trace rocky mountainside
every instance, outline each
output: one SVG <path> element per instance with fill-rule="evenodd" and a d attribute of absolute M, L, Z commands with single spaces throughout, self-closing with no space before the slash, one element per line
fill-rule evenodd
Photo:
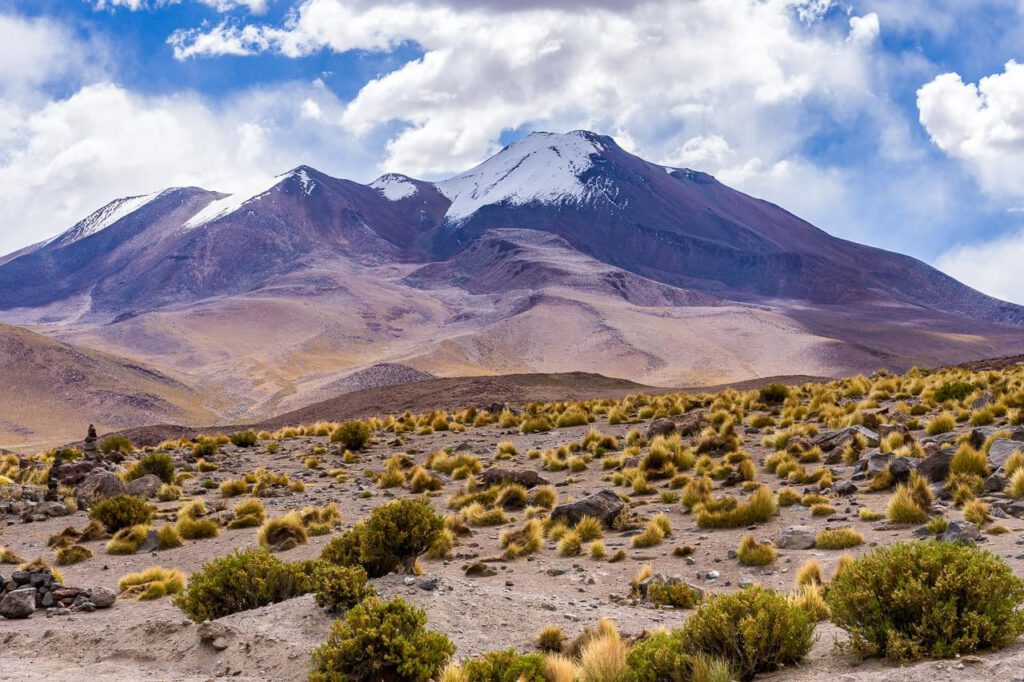
<path fill-rule="evenodd" d="M 772 375 L 829 375 L 887 367 L 945 364 L 1024 351 L 1024 308 L 982 295 L 915 259 L 835 238 L 778 207 L 730 189 L 705 173 L 655 165 L 625 151 L 609 137 L 578 131 L 566 134 L 532 133 L 464 174 L 434 184 L 391 173 L 365 186 L 303 166 L 230 195 L 198 188 L 179 188 L 113 201 L 55 238 L 0 259 L 0 318 L 79 345 L 132 357 L 217 394 L 236 409 L 219 417 L 238 421 L 296 409 L 339 392 L 345 377 L 383 363 L 398 363 L 436 376 L 590 371 L 656 385 L 714 384 Z"/>

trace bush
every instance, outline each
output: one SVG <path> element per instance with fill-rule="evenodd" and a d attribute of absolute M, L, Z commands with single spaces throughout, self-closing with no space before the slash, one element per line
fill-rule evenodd
<path fill-rule="evenodd" d="M 106 550 L 109 554 L 116 555 L 127 555 L 134 554 L 141 546 L 145 542 L 149 529 L 148 525 L 136 525 L 119 530 L 106 545 Z"/>
<path fill-rule="evenodd" d="M 741 565 L 752 566 L 761 566 L 770 564 L 775 561 L 777 554 L 771 543 L 758 543 L 752 534 L 747 534 L 742 538 L 737 551 L 737 559 Z"/>
<path fill-rule="evenodd" d="M 916 501 L 909 487 L 899 484 L 887 505 L 886 516 L 890 522 L 904 524 L 923 523 L 928 520 L 927 513 Z"/>
<path fill-rule="evenodd" d="M 777 507 L 771 491 L 766 486 L 761 486 L 754 492 L 747 503 L 723 505 L 716 509 L 714 504 L 709 502 L 700 503 L 695 509 L 695 517 L 698 526 L 704 528 L 736 528 L 766 521 L 775 513 Z"/>
<path fill-rule="evenodd" d="M 322 561 L 316 561 L 312 572 L 317 604 L 335 613 L 344 612 L 358 604 L 365 598 L 376 595 L 374 588 L 368 582 L 367 572 L 360 566 L 352 567 L 341 566 Z"/>
<path fill-rule="evenodd" d="M 658 632 L 634 644 L 627 653 L 626 661 L 629 672 L 628 682 L 728 682 L 733 679 L 733 674 L 726 662 L 703 655 L 686 653 L 686 648 L 678 630 L 671 633 L 665 632 Z"/>
<path fill-rule="evenodd" d="M 107 532 L 112 533 L 131 526 L 148 524 L 153 516 L 153 508 L 149 503 L 137 497 L 124 494 L 119 494 L 101 501 L 91 508 L 89 516 L 103 525 Z"/>
<path fill-rule="evenodd" d="M 478 658 L 466 662 L 463 667 L 466 679 L 471 682 L 546 682 L 546 662 L 544 656 L 537 654 L 522 654 L 511 648 L 504 651 L 489 652 Z"/>
<path fill-rule="evenodd" d="M 175 467 L 173 459 L 170 454 L 162 452 L 153 452 L 131 465 L 127 470 L 125 478 L 128 482 L 150 474 L 154 475 L 166 484 L 173 484 L 175 480 Z"/>
<path fill-rule="evenodd" d="M 246 550 L 212 560 L 191 576 L 187 590 L 175 599 L 175 604 L 192 620 L 198 622 L 208 620 L 286 600 L 311 591 L 310 580 L 297 566 L 282 561 L 263 550 Z"/>
<path fill-rule="evenodd" d="M 1016 610 L 1024 600 L 1024 581 L 1015 576 L 1006 562 L 987 551 L 959 544 L 934 541 L 900 543 L 879 548 L 854 561 L 833 579 L 826 597 L 835 624 L 849 632 L 852 649 L 863 655 L 881 656 L 900 661 L 929 657 L 947 658 L 989 648 L 1000 648 L 1011 644 L 1024 630 L 1024 612 Z"/>
<path fill-rule="evenodd" d="M 762 403 L 770 405 L 774 405 L 783 403 L 789 395 L 789 388 L 783 384 L 773 383 L 762 387 L 759 391 L 759 398 Z"/>
<path fill-rule="evenodd" d="M 230 521 L 227 526 L 230 529 L 257 527 L 261 525 L 265 518 L 265 509 L 262 503 L 256 499 L 251 499 L 237 503 L 234 507 L 235 518 Z"/>
<path fill-rule="evenodd" d="M 130 439 L 124 436 L 112 435 L 100 440 L 97 446 L 101 453 L 108 454 L 114 452 L 119 452 L 125 454 L 130 454 L 134 446 Z"/>
<path fill-rule="evenodd" d="M 258 437 L 256 433 L 250 429 L 246 431 L 233 433 L 229 437 L 230 442 L 237 447 L 248 448 L 255 446 L 258 441 Z"/>
<path fill-rule="evenodd" d="M 219 488 L 220 494 L 224 497 L 235 497 L 246 494 L 249 489 L 248 483 L 243 479 L 228 479 L 220 483 Z"/>
<path fill-rule="evenodd" d="M 780 665 L 787 665 L 801 661 L 811 647 L 814 624 L 805 612 L 792 604 L 782 594 L 753 585 L 733 594 L 715 596 L 704 602 L 683 626 L 680 637 L 689 653 L 702 653 L 727 661 L 736 675 L 743 679 L 751 679 L 757 673 L 776 670 Z"/>
<path fill-rule="evenodd" d="M 689 609 L 694 607 L 700 599 L 700 595 L 696 590 L 682 582 L 667 583 L 653 582 L 648 585 L 647 592 L 647 599 L 656 606 L 670 606 L 677 608 Z"/>
<path fill-rule="evenodd" d="M 557 626 L 546 626 L 538 632 L 536 639 L 538 648 L 547 652 L 560 652 L 564 649 L 565 637 L 563 630 Z"/>
<path fill-rule="evenodd" d="M 189 516 L 180 516 L 175 525 L 175 529 L 181 538 L 192 540 L 206 539 L 218 536 L 219 530 L 217 523 L 210 519 L 196 518 Z"/>
<path fill-rule="evenodd" d="M 175 526 L 168 523 L 158 529 L 158 549 L 163 550 L 171 549 L 179 547 L 183 544 L 182 539 Z"/>
<path fill-rule="evenodd" d="M 58 549 L 56 553 L 56 563 L 59 565 L 70 565 L 82 562 L 94 556 L 89 549 L 81 545 L 73 545 L 69 547 Z"/>
<path fill-rule="evenodd" d="M 370 439 L 371 432 L 368 426 L 364 422 L 353 420 L 344 422 L 337 427 L 331 435 L 330 439 L 332 443 L 340 443 L 346 448 L 350 450 L 355 451 L 362 449 Z"/>
<path fill-rule="evenodd" d="M 425 629 L 426 614 L 399 598 L 385 602 L 376 597 L 370 597 L 347 612 L 344 618 L 333 623 L 326 643 L 316 648 L 312 654 L 313 670 L 310 676 L 311 682 L 379 682 L 385 680 L 401 680 L 407 682 L 425 682 L 435 677 L 454 653 L 455 647 L 445 635 Z"/>
<path fill-rule="evenodd" d="M 422 500 L 396 500 L 376 508 L 362 526 L 360 541 L 360 556 L 362 565 L 377 567 L 390 564 L 390 570 L 402 568 L 411 574 L 417 557 L 422 554 L 433 544 L 443 528 L 443 518 L 434 511 L 430 504 Z"/>
<path fill-rule="evenodd" d="M 959 401 L 971 395 L 976 389 L 972 384 L 962 381 L 946 382 L 935 390 L 934 397 L 937 402 L 942 403 L 951 400 Z"/>
<path fill-rule="evenodd" d="M 938 435 L 952 431 L 956 426 L 956 422 L 954 416 L 948 413 L 944 413 L 936 416 L 927 422 L 926 427 L 926 431 L 928 435 L 933 436 Z"/>

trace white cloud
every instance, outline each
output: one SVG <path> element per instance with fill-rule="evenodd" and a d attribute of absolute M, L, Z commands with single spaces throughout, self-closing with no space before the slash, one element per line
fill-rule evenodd
<path fill-rule="evenodd" d="M 320 109 L 337 116 L 341 105 L 310 85 L 279 86 L 272 91 L 252 90 L 214 106 L 197 95 L 179 94 L 162 97 L 145 97 L 106 82 L 83 87 L 66 99 L 54 100 L 37 109 L 23 112 L 16 134 L 0 140 L 0 223 L 6 227 L 0 235 L 0 251 L 4 253 L 60 232 L 114 197 L 146 193 L 172 186 L 200 186 L 229 192 L 256 178 L 267 177 L 305 162 L 355 174 L 372 165 L 372 158 L 338 128 L 302 117 L 302 103 L 315 101 Z"/>
<path fill-rule="evenodd" d="M 1024 305 L 1024 289 L 1020 284 L 1020 274 L 1021 264 L 1024 260 L 1024 230 L 1015 234 L 1006 235 L 993 240 L 974 244 L 958 245 L 947 251 L 936 260 L 936 266 L 944 272 L 978 290 L 1001 299 Z"/>
<path fill-rule="evenodd" d="M 953 73 L 941 74 L 918 90 L 917 98 L 920 120 L 936 145 L 949 156 L 961 160 L 978 180 L 985 190 L 997 196 L 1024 197 L 1024 176 L 1019 172 L 1024 159 L 1024 66 L 1012 60 L 1006 64 L 1003 72 L 983 78 L 976 84 L 964 82 L 960 75 Z"/>
<path fill-rule="evenodd" d="M 123 8 L 134 11 L 157 9 L 171 5 L 179 4 L 184 0 L 92 0 L 93 7 L 97 10 Z M 208 6 L 220 12 L 227 12 L 243 6 L 255 14 L 265 13 L 271 0 L 194 0 Z"/>
<path fill-rule="evenodd" d="M 718 135 L 732 146 L 738 160 L 761 158 L 770 166 L 791 156 L 810 130 L 803 107 L 812 98 L 825 108 L 856 109 L 866 101 L 871 82 L 864 39 L 871 37 L 878 18 L 860 17 L 852 41 L 843 28 L 822 24 L 808 28 L 801 22 L 816 23 L 836 4 L 829 0 L 693 0 L 688 2 L 604 3 L 587 11 L 550 2 L 546 6 L 443 0 L 428 3 L 357 0 L 305 0 L 294 17 L 281 26 L 227 24 L 176 34 L 171 40 L 178 58 L 271 51 L 297 57 L 323 49 L 387 51 L 404 42 L 415 42 L 425 54 L 366 84 L 346 107 L 341 123 L 358 136 L 386 127 L 397 130 L 387 144 L 384 168 L 428 177 L 462 170 L 494 151 L 503 132 L 525 128 L 561 130 L 588 128 L 628 135 L 638 152 L 658 159 L 683 150 L 688 140 L 711 135 L 704 128 L 711 115 Z"/>
<path fill-rule="evenodd" d="M 881 28 L 879 17 L 877 13 L 873 12 L 863 16 L 852 16 L 849 20 L 850 27 L 849 38 L 850 42 L 863 43 L 871 43 L 875 41 L 880 34 Z"/>

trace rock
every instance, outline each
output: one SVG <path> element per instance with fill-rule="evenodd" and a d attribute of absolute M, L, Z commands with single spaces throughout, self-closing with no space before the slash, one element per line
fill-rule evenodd
<path fill-rule="evenodd" d="M 993 441 L 988 452 L 988 458 L 989 466 L 992 471 L 1000 471 L 1012 453 L 1016 451 L 1024 451 L 1024 443 L 1013 440 L 1000 438 Z"/>
<path fill-rule="evenodd" d="M 906 457 L 897 457 L 892 460 L 889 465 L 889 470 L 894 479 L 897 483 L 903 483 L 907 482 L 916 465 L 917 461 Z"/>
<path fill-rule="evenodd" d="M 51 468 L 49 475 L 49 480 L 54 482 L 59 485 L 63 485 L 75 487 L 86 479 L 88 475 L 102 465 L 94 460 L 86 460 L 72 463 L 65 463 Z"/>
<path fill-rule="evenodd" d="M 439 585 L 439 579 L 435 576 L 422 579 L 418 584 L 419 588 L 425 591 L 433 591 L 437 589 Z"/>
<path fill-rule="evenodd" d="M 984 486 L 984 493 L 1002 492 L 1006 487 L 1009 480 L 1000 472 L 992 473 L 985 481 Z"/>
<path fill-rule="evenodd" d="M 815 544 L 816 532 L 814 528 L 807 526 L 798 525 L 788 527 L 782 530 L 775 540 L 776 546 L 781 549 L 809 549 L 813 548 Z"/>
<path fill-rule="evenodd" d="M 36 590 L 30 587 L 23 587 L 7 593 L 0 601 L 0 616 L 9 619 L 22 619 L 30 617 L 35 610 Z"/>
<path fill-rule="evenodd" d="M 532 470 L 515 470 L 496 468 L 490 468 L 481 473 L 477 478 L 487 486 L 503 484 L 504 483 L 515 483 L 530 488 L 540 485 L 548 485 L 549 481 Z"/>
<path fill-rule="evenodd" d="M 863 426 L 856 425 L 836 431 L 828 431 L 821 434 L 814 438 L 814 443 L 826 452 L 833 450 L 843 445 L 854 438 L 858 434 L 862 435 L 867 441 L 867 447 L 878 447 L 879 443 L 879 434 Z"/>
<path fill-rule="evenodd" d="M 996 400 L 990 391 L 985 391 L 972 401 L 971 408 L 973 410 L 978 410 L 991 404 Z"/>
<path fill-rule="evenodd" d="M 938 450 L 918 462 L 917 471 L 928 478 L 932 482 L 944 481 L 948 475 L 950 463 L 955 452 L 951 447 Z"/>
<path fill-rule="evenodd" d="M 855 466 L 855 472 L 864 474 L 866 478 L 871 478 L 888 468 L 894 458 L 892 453 L 881 454 L 876 452 L 873 452 L 858 460 Z"/>
<path fill-rule="evenodd" d="M 490 577 L 497 574 L 497 570 L 490 566 L 482 562 L 474 562 L 463 567 L 464 573 L 467 577 Z"/>
<path fill-rule="evenodd" d="M 124 492 L 124 484 L 116 474 L 106 469 L 94 469 L 76 488 L 76 497 L 87 500 L 94 499 L 104 499 Z"/>
<path fill-rule="evenodd" d="M 128 482 L 123 491 L 128 494 L 146 499 L 153 497 L 162 484 L 161 479 L 151 473 Z"/>
<path fill-rule="evenodd" d="M 222 651 L 228 648 L 231 638 L 235 635 L 235 631 L 226 624 L 208 621 L 205 621 L 197 626 L 197 634 L 202 642 L 208 644 L 217 651 Z"/>
<path fill-rule="evenodd" d="M 833 484 L 832 489 L 837 495 L 843 496 L 847 496 L 855 494 L 858 492 L 857 486 L 851 481 L 843 479 Z"/>
<path fill-rule="evenodd" d="M 951 521 L 939 539 L 948 542 L 958 542 L 966 544 L 974 544 L 983 539 L 982 535 L 978 529 L 974 524 L 963 522 Z"/>
<path fill-rule="evenodd" d="M 158 531 L 154 529 L 149 529 L 144 540 L 137 550 L 137 553 L 148 553 L 156 551 L 159 546 L 159 538 Z"/>
<path fill-rule="evenodd" d="M 596 493 L 570 503 L 559 505 L 551 512 L 551 521 L 563 520 L 570 525 L 575 525 L 584 516 L 592 516 L 602 521 L 605 525 L 610 527 L 616 517 L 624 508 L 625 504 L 612 489 L 605 489 Z"/>
<path fill-rule="evenodd" d="M 675 424 L 676 431 L 682 436 L 689 436 L 701 431 L 707 413 L 703 410 L 696 410 L 671 419 Z"/>
<path fill-rule="evenodd" d="M 116 601 L 117 595 L 113 590 L 103 587 L 94 587 L 88 591 L 91 603 L 95 605 L 96 608 L 103 609 L 113 606 Z"/>
<path fill-rule="evenodd" d="M 66 505 L 61 502 L 53 501 L 45 501 L 35 506 L 32 510 L 32 514 L 37 515 L 43 515 L 49 517 L 56 517 L 65 516 L 70 513 Z"/>
<path fill-rule="evenodd" d="M 650 440 L 657 436 L 668 436 L 675 432 L 677 427 L 675 422 L 669 419 L 654 419 L 648 426 L 644 433 L 644 438 Z"/>

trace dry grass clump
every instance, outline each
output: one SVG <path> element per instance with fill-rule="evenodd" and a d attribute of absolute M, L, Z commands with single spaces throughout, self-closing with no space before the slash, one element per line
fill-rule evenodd
<path fill-rule="evenodd" d="M 331 502 L 321 507 L 310 506 L 303 509 L 299 514 L 308 534 L 314 536 L 328 534 L 342 523 L 342 516 L 336 503 Z"/>
<path fill-rule="evenodd" d="M 605 558 L 607 553 L 606 547 L 603 541 L 599 540 L 595 540 L 588 545 L 588 552 L 590 557 L 596 560 L 600 560 Z"/>
<path fill-rule="evenodd" d="M 293 511 L 282 516 L 270 518 L 266 520 L 257 533 L 257 539 L 260 547 L 265 550 L 273 552 L 287 551 L 307 542 L 307 532 L 299 512 Z"/>
<path fill-rule="evenodd" d="M 560 627 L 549 625 L 540 630 L 536 637 L 537 646 L 541 651 L 558 653 L 563 650 L 565 643 L 565 636 L 564 632 Z"/>
<path fill-rule="evenodd" d="M 838 528 L 836 529 L 826 529 L 818 532 L 815 539 L 815 547 L 821 549 L 844 549 L 862 544 L 864 540 L 862 535 L 851 528 Z"/>
<path fill-rule="evenodd" d="M 927 511 L 919 505 L 910 488 L 905 485 L 899 485 L 891 497 L 886 508 L 886 517 L 890 522 L 902 524 L 909 524 L 924 523 L 928 519 Z"/>
<path fill-rule="evenodd" d="M 599 623 L 598 634 L 589 640 L 580 653 L 577 671 L 578 682 L 609 682 L 628 679 L 629 672 L 626 662 L 627 645 L 623 640 L 612 622 L 603 618 Z"/>
<path fill-rule="evenodd" d="M 734 498 L 724 498 L 720 500 L 710 500 L 700 505 L 694 510 L 697 523 L 701 528 L 734 528 L 764 522 L 775 514 L 777 508 L 771 490 L 764 486 L 760 486 L 750 497 L 746 503 L 737 503 Z"/>
<path fill-rule="evenodd" d="M 167 569 L 157 566 L 153 566 L 141 572 L 128 574 L 122 577 L 118 582 L 118 589 L 122 597 L 135 598 L 144 601 L 159 599 L 165 596 L 179 594 L 185 589 L 185 575 L 178 569 Z"/>
<path fill-rule="evenodd" d="M 74 545 L 58 549 L 56 553 L 56 563 L 59 565 L 70 565 L 79 563 L 88 559 L 92 558 L 93 554 L 88 548 L 81 545 Z"/>
<path fill-rule="evenodd" d="M 986 453 L 973 448 L 968 444 L 964 442 L 957 450 L 950 462 L 949 471 L 950 475 L 961 474 L 973 474 L 984 478 L 989 474 Z"/>
<path fill-rule="evenodd" d="M 500 545 L 505 551 L 503 556 L 507 559 L 514 559 L 536 553 L 543 547 L 543 532 L 542 525 L 539 519 L 529 519 L 522 528 L 515 530 L 504 530 L 499 537 Z"/>
<path fill-rule="evenodd" d="M 221 495 L 227 498 L 240 496 L 249 492 L 249 484 L 243 479 L 229 479 L 224 481 L 220 484 L 218 489 Z"/>
<path fill-rule="evenodd" d="M 962 509 L 965 520 L 978 526 L 981 526 L 992 519 L 989 513 L 989 505 L 979 500 L 973 500 L 964 504 Z"/>
<path fill-rule="evenodd" d="M 115 533 L 111 540 L 107 543 L 106 548 L 107 553 L 114 555 L 127 555 L 134 554 L 145 541 L 150 526 L 141 524 L 125 528 L 123 528 Z"/>
<path fill-rule="evenodd" d="M 759 543 L 752 534 L 747 534 L 741 540 L 737 550 L 737 559 L 741 565 L 754 566 L 760 566 L 767 565 L 775 561 L 777 557 L 777 553 L 771 542 Z"/>
<path fill-rule="evenodd" d="M 174 525 L 167 523 L 160 527 L 157 532 L 157 537 L 158 549 L 163 550 L 174 549 L 183 545 L 183 541 L 178 531 Z"/>
<path fill-rule="evenodd" d="M 799 587 L 811 584 L 823 585 L 825 581 L 823 571 L 821 565 L 815 558 L 811 558 L 799 567 L 795 575 L 795 585 Z"/>
<path fill-rule="evenodd" d="M 257 499 L 249 499 L 236 504 L 233 509 L 235 516 L 226 526 L 230 529 L 234 529 L 256 527 L 260 526 L 265 519 L 265 509 L 261 501 Z"/>
<path fill-rule="evenodd" d="M 178 512 L 178 519 L 175 525 L 176 530 L 180 537 L 189 540 L 196 540 L 216 537 L 219 533 L 218 523 L 210 519 L 204 518 L 208 513 L 205 505 L 200 499 L 181 506 Z"/>
<path fill-rule="evenodd" d="M 949 432 L 954 430 L 956 426 L 956 420 L 953 414 L 947 413 L 942 413 L 929 420 L 926 425 L 926 431 L 929 436 L 934 436 Z"/>

